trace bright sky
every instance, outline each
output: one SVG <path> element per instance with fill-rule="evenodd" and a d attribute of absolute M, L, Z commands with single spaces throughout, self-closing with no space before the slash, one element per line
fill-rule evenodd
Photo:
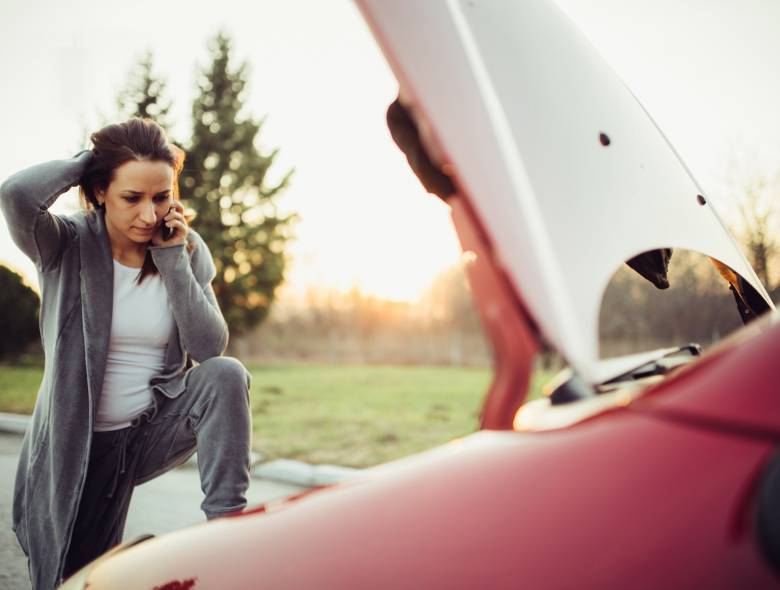
<path fill-rule="evenodd" d="M 245 0 L 151 2 L 6 0 L 0 4 L 0 70 L 4 75 L 0 104 L 0 180 L 33 163 L 67 157 L 80 149 L 86 135 L 114 117 L 115 96 L 133 65 L 147 48 L 154 52 L 157 71 L 167 79 L 177 137 L 187 137 L 196 66 L 207 60 L 206 43 L 220 27 L 233 35 L 236 56 L 251 65 L 249 109 L 255 115 L 269 115 L 260 137 L 265 149 L 280 147 L 276 174 L 295 166 L 294 183 L 281 200 L 283 208 L 300 213 L 288 289 L 300 292 L 311 286 L 347 289 L 355 285 L 372 294 L 395 299 L 415 299 L 442 269 L 456 263 L 460 254 L 445 206 L 424 193 L 387 134 L 383 111 L 396 94 L 396 83 L 354 5 L 348 0 Z M 772 0 L 691 0 L 687 1 L 561 0 L 656 120 L 710 196 L 718 198 L 721 172 L 737 145 L 748 146 L 750 157 L 768 166 L 780 156 L 780 35 L 780 4 Z M 35 268 L 13 245 L 4 224 L 0 228 L 0 261 L 22 272 L 36 286 Z M 60 199 L 54 211 L 76 207 L 74 197 Z"/>

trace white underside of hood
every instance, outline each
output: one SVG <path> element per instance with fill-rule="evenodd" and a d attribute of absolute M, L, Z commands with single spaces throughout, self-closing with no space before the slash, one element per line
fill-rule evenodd
<path fill-rule="evenodd" d="M 550 0 L 357 0 L 400 83 L 402 92 L 433 132 L 433 148 L 450 163 L 494 244 L 499 260 L 546 337 L 585 379 L 597 381 L 598 321 L 601 298 L 612 275 L 624 261 L 644 251 L 664 247 L 691 249 L 718 259 L 743 276 L 769 301 L 765 290 L 709 202 L 700 205 L 698 194 L 706 197 L 650 117 L 568 17 Z M 609 137 L 608 147 L 599 140 L 602 133 Z"/>

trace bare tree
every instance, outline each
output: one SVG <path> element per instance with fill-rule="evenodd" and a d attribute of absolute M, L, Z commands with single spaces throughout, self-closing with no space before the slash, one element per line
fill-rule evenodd
<path fill-rule="evenodd" d="M 731 202 L 737 213 L 737 218 L 730 224 L 733 232 L 744 248 L 751 264 L 767 289 L 771 291 L 774 286 L 780 248 L 776 235 L 780 230 L 780 166 L 775 166 L 772 170 L 760 169 L 756 158 L 732 159 L 726 175 L 726 189 Z"/>

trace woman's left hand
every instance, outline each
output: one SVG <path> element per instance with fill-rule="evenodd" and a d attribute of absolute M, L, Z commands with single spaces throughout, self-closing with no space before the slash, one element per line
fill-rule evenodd
<path fill-rule="evenodd" d="M 166 214 L 157 230 L 153 235 L 151 241 L 154 246 L 171 246 L 186 243 L 186 237 L 189 230 L 189 227 L 183 213 L 184 208 L 180 201 L 176 200 L 172 202 L 170 211 Z M 167 240 L 162 240 L 162 228 L 165 224 L 174 231 L 171 237 Z"/>

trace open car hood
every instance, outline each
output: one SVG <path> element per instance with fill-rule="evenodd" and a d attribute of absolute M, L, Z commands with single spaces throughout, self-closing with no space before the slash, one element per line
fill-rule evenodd
<path fill-rule="evenodd" d="M 402 93 L 422 124 L 430 128 L 429 151 L 451 166 L 459 189 L 469 201 L 492 244 L 495 257 L 542 332 L 585 380 L 597 381 L 598 321 L 601 300 L 610 278 L 623 262 L 647 250 L 672 247 L 694 250 L 723 262 L 749 282 L 771 306 L 767 293 L 709 201 L 653 120 L 564 12 L 551 0 L 498 1 L 494 0 L 356 0 L 399 81 Z"/>

